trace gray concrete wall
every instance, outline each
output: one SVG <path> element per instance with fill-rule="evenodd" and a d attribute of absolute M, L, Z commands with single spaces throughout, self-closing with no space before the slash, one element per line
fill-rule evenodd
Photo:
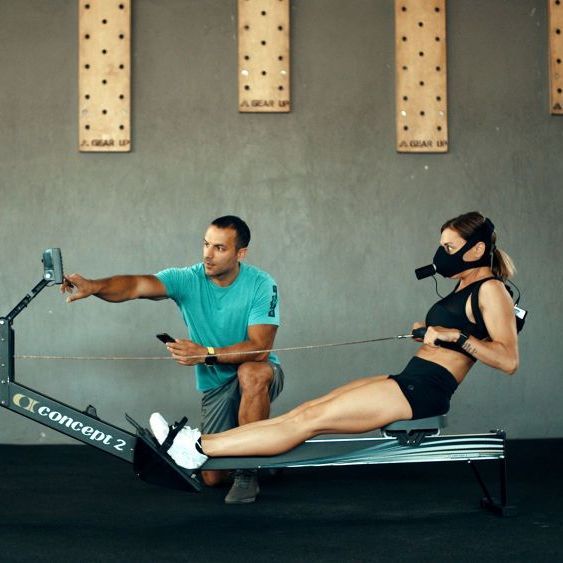
<path fill-rule="evenodd" d="M 412 270 L 432 259 L 443 219 L 477 208 L 495 220 L 500 243 L 519 265 L 518 282 L 531 313 L 520 343 L 521 368 L 513 378 L 478 364 L 455 396 L 450 417 L 451 432 L 484 431 L 500 426 L 517 438 L 563 436 L 560 316 L 562 174 L 563 119 L 548 115 L 546 56 L 546 0 L 452 0 L 448 1 L 450 153 L 445 155 L 400 155 L 394 151 L 393 1 L 389 0 L 303 0 L 292 2 L 293 112 L 288 115 L 242 115 L 237 112 L 236 7 L 234 0 L 138 0 L 134 1 L 133 150 L 131 154 L 81 154 L 77 152 L 77 3 L 73 0 L 0 0 L 0 262 L 0 313 L 5 314 L 41 277 L 40 253 L 48 246 L 61 246 L 67 271 L 97 277 L 118 273 L 147 273 L 200 260 L 202 235 L 210 219 L 229 212 L 245 217 L 254 232 L 248 260 L 274 274 L 281 288 L 283 323 L 276 344 L 289 346 L 368 338 L 406 332 L 435 299 L 433 281 L 416 282 Z M 172 302 L 133 302 L 115 305 L 92 299 L 68 306 L 54 289 L 45 291 L 16 321 L 17 354 L 112 355 L 162 355 L 155 333 L 186 334 Z M 101 417 L 124 427 L 124 411 L 144 421 L 155 409 L 174 419 L 186 413 L 197 421 L 199 399 L 190 369 L 166 362 L 35 362 L 17 361 L 18 381 L 77 406 L 96 405 Z M 287 377 L 286 390 L 273 409 L 277 413 L 346 381 L 368 374 L 399 371 L 414 349 L 412 342 L 387 343 L 282 354 Z M 3 409 L 0 413 L 0 443 L 57 443 L 66 438 Z"/>

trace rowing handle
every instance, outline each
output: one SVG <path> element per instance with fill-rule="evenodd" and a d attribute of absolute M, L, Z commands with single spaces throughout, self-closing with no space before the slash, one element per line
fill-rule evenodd
<path fill-rule="evenodd" d="M 413 330 L 412 333 L 413 338 L 418 338 L 423 339 L 426 333 L 427 329 L 427 327 L 420 327 Z"/>

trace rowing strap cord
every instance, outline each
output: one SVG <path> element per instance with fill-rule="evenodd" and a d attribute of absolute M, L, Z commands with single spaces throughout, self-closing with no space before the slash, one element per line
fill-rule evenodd
<path fill-rule="evenodd" d="M 352 341 L 290 347 L 255 350 L 240 352 L 228 352 L 216 354 L 221 357 L 262 353 L 296 351 L 346 346 L 378 342 L 391 340 L 413 338 L 412 334 L 400 335 L 369 339 Z M 82 361 L 101 360 L 111 361 L 152 360 L 174 360 L 174 358 L 167 356 L 153 356 L 139 357 L 117 356 L 68 356 L 46 355 L 16 355 L 15 358 L 22 360 L 78 360 Z M 208 354 L 188 356 L 183 359 L 204 359 Z"/>

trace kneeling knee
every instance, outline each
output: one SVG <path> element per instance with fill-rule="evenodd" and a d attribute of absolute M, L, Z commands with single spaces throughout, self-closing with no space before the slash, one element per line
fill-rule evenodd
<path fill-rule="evenodd" d="M 213 487 L 221 485 L 227 482 L 229 474 L 227 471 L 202 471 L 201 474 L 204 484 L 208 486 Z"/>
<path fill-rule="evenodd" d="M 242 393 L 253 393 L 251 394 L 267 392 L 271 380 L 271 376 L 265 369 L 260 369 L 252 368 L 243 364 L 239 369 L 237 374 Z"/>

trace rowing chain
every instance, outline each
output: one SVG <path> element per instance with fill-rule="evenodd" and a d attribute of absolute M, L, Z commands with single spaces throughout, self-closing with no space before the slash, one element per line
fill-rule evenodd
<path fill-rule="evenodd" d="M 308 350 L 346 346 L 401 339 L 413 338 L 413 334 L 400 335 L 369 339 L 331 343 L 267 349 L 246 351 L 228 352 L 217 354 L 219 357 L 246 355 L 251 354 L 285 352 L 291 351 Z M 150 361 L 173 360 L 171 356 L 146 356 L 142 357 L 128 356 L 70 356 L 48 355 L 16 355 L 15 358 L 22 360 L 64 360 L 87 361 L 97 360 L 116 361 L 130 361 L 135 360 Z M 184 359 L 204 359 L 208 354 L 194 355 L 185 357 Z"/>

